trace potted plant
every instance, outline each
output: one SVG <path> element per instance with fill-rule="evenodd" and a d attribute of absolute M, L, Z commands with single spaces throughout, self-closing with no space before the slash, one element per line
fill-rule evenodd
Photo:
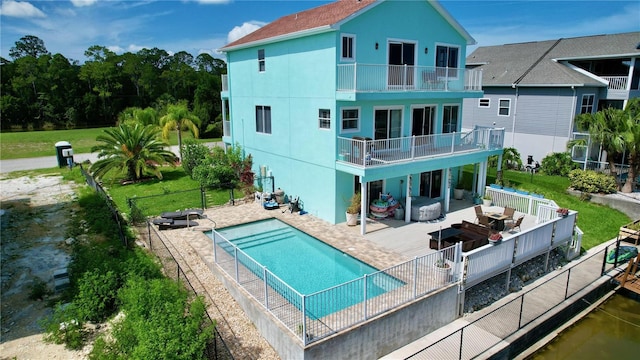
<path fill-rule="evenodd" d="M 459 200 L 463 199 L 464 191 L 464 185 L 460 180 L 456 185 L 454 189 L 454 199 Z"/>
<path fill-rule="evenodd" d="M 437 284 L 444 284 L 448 283 L 450 274 L 451 268 L 450 264 L 446 262 L 441 253 L 440 256 L 434 264 L 434 273 Z"/>
<path fill-rule="evenodd" d="M 486 194 L 482 197 L 483 205 L 489 207 L 487 206 L 491 206 L 492 200 L 492 198 L 490 194 L 484 193 Z"/>
<path fill-rule="evenodd" d="M 492 232 L 489 236 L 488 240 L 491 245 L 495 245 L 499 243 L 502 239 L 503 238 L 501 234 L 498 232 Z"/>
<path fill-rule="evenodd" d="M 358 218 L 360 210 L 361 202 L 361 194 L 358 192 L 353 194 L 346 210 L 346 221 L 348 226 L 356 226 L 358 222 Z"/>
<path fill-rule="evenodd" d="M 558 217 L 567 217 L 569 213 L 569 209 L 565 208 L 558 208 L 556 211 L 558 215 Z"/>

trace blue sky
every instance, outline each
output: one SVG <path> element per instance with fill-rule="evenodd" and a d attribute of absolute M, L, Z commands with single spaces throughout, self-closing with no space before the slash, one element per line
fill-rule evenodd
<path fill-rule="evenodd" d="M 0 11 L 0 56 L 9 59 L 9 49 L 24 35 L 34 35 L 42 39 L 50 53 L 60 53 L 70 59 L 85 61 L 84 52 L 92 45 L 104 46 L 118 53 L 156 47 L 172 53 L 184 50 L 196 55 L 205 52 L 221 58 L 215 51 L 232 40 L 282 16 L 321 5 L 328 1 L 296 0 L 280 1 L 216 0 L 72 0 L 2 0 Z M 441 3 L 476 40 L 479 46 L 592 35 L 640 31 L 640 1 L 548 1 L 514 0 L 491 1 L 477 0 L 442 0 Z M 469 54 L 476 46 L 468 47 Z"/>

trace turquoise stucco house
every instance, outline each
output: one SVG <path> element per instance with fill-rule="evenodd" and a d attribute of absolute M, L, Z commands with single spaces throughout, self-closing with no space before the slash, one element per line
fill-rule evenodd
<path fill-rule="evenodd" d="M 223 78 L 222 98 L 224 132 L 223 141 L 228 145 L 240 144 L 247 154 L 252 154 L 258 183 L 271 191 L 270 180 L 290 196 L 299 196 L 306 211 L 331 223 L 344 223 L 346 204 L 356 190 L 362 192 L 361 214 L 369 213 L 369 203 L 383 193 L 389 193 L 396 199 L 406 199 L 406 209 L 411 209 L 411 202 L 428 200 L 441 203 L 443 212 L 447 211 L 461 165 L 476 164 L 476 176 L 473 192 L 482 193 L 485 183 L 488 156 L 502 154 L 504 130 L 484 127 L 461 133 L 463 99 L 483 97 L 481 72 L 465 69 L 466 46 L 476 42 L 437 1 L 404 1 L 342 0 L 281 18 L 219 49 L 226 54 L 228 72 Z M 406 221 L 411 221 L 411 211 L 407 210 L 404 215 Z M 365 222 L 361 222 L 361 233 L 366 233 Z"/>

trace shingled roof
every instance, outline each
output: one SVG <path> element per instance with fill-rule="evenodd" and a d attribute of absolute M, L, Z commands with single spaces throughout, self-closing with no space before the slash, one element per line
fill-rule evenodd
<path fill-rule="evenodd" d="M 233 42 L 226 45 L 221 49 L 221 51 L 241 45 L 281 36 L 332 25 L 340 22 L 372 4 L 375 3 L 375 0 L 339 0 L 339 1 L 307 10 L 282 17 L 243 37 Z"/>
<path fill-rule="evenodd" d="M 640 50 L 637 48 L 640 42 L 640 32 L 632 32 L 618 34 L 581 37 L 533 42 L 509 44 L 495 46 L 479 47 L 466 58 L 467 66 L 483 70 L 483 86 L 511 86 L 515 84 L 522 86 L 604 86 L 607 85 L 565 64 L 563 60 L 627 57 L 640 55 Z"/>
<path fill-rule="evenodd" d="M 338 1 L 307 10 L 282 17 L 243 37 L 222 47 L 220 51 L 227 51 L 245 45 L 249 45 L 288 36 L 293 36 L 317 30 L 325 29 L 329 30 L 333 27 L 350 18 L 356 16 L 361 12 L 374 6 L 383 1 L 369 0 L 338 0 Z M 475 44 L 475 40 L 450 16 L 448 12 L 435 1 L 429 1 L 434 7 L 439 12 L 466 38 L 469 44 Z"/>

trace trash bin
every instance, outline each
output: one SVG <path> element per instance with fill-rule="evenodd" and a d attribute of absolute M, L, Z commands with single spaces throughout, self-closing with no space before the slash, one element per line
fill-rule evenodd
<path fill-rule="evenodd" d="M 73 152 L 72 147 L 70 143 L 66 141 L 60 141 L 55 143 L 57 159 L 59 167 L 63 167 L 68 166 L 68 158 L 71 158 L 73 164 Z"/>

